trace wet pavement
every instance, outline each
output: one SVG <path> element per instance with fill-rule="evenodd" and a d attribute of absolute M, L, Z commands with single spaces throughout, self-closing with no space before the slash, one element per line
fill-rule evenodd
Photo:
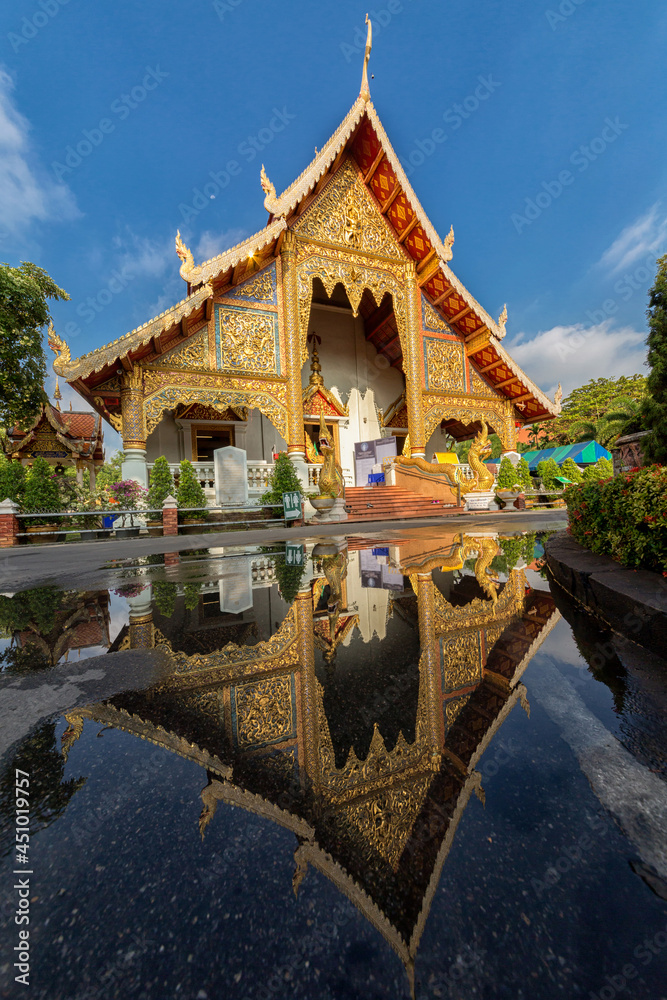
<path fill-rule="evenodd" d="M 1 596 L 0 770 L 0 997 L 266 1000 L 270 998 L 477 998 L 628 997 L 667 1000 L 667 788 L 666 663 L 599 626 L 545 578 L 542 535 L 483 521 L 480 525 L 392 531 L 146 554 L 87 565 L 84 589 L 43 586 Z"/>

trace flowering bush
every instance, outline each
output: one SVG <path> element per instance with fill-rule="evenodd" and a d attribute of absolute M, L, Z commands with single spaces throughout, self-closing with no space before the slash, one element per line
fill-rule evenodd
<path fill-rule="evenodd" d="M 118 482 L 110 484 L 105 487 L 106 496 L 110 507 L 118 506 L 119 510 L 137 510 L 145 507 L 147 492 L 146 488 L 142 486 L 134 480 L 123 480 Z"/>
<path fill-rule="evenodd" d="M 648 466 L 635 469 L 604 481 L 590 481 L 568 487 L 565 494 L 569 517 L 569 532 L 576 541 L 596 553 L 609 555 L 626 567 L 650 569 L 667 575 L 667 466 Z"/>

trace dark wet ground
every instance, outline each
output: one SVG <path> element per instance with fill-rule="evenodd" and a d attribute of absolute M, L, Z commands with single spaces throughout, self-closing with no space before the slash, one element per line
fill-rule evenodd
<path fill-rule="evenodd" d="M 399 540 L 328 540 L 326 549 L 198 553 L 115 567 L 110 589 L 60 593 L 51 587 L 0 599 L 0 624 L 5 631 L 0 707 L 20 737 L 2 759 L 0 799 L 1 846 L 0 997 L 266 1000 L 270 998 L 452 998 L 667 998 L 666 665 L 600 627 L 550 587 L 541 568 L 539 539 L 406 535 Z M 30 774 L 29 866 L 16 860 L 15 768 Z M 29 929 L 29 987 L 14 981 L 19 929 Z M 29 924 L 15 924 L 19 879 L 29 881 Z M 128 649 L 146 661 L 144 675 L 130 664 Z"/>

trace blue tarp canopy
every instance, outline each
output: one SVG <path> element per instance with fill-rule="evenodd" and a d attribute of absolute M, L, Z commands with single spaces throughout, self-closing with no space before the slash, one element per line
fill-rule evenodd
<path fill-rule="evenodd" d="M 566 458 L 572 458 L 576 464 L 585 466 L 593 464 L 600 458 L 611 459 L 611 453 L 596 441 L 589 441 L 537 451 L 524 452 L 521 456 L 528 464 L 531 471 L 536 471 L 539 462 L 553 458 L 560 467 Z"/>

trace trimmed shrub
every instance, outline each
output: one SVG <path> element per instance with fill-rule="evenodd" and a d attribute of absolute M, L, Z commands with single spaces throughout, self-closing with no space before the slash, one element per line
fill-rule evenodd
<path fill-rule="evenodd" d="M 198 607 L 199 603 L 201 588 L 199 584 L 195 583 L 189 583 L 184 585 L 184 605 L 187 610 L 193 610 Z"/>
<path fill-rule="evenodd" d="M 503 457 L 501 461 L 497 479 L 496 490 L 515 490 L 522 485 L 520 481 L 519 476 L 513 464 L 509 458 Z"/>
<path fill-rule="evenodd" d="M 177 593 L 177 584 L 172 581 L 157 581 L 153 583 L 153 598 L 155 606 L 162 617 L 169 618 L 173 615 Z"/>
<path fill-rule="evenodd" d="M 270 487 L 260 498 L 260 503 L 266 506 L 273 505 L 281 505 L 271 512 L 271 517 L 282 517 L 282 506 L 283 493 L 295 491 L 303 493 L 303 488 L 293 464 L 286 453 L 281 452 L 276 460 L 269 479 Z"/>
<path fill-rule="evenodd" d="M 169 464 L 164 456 L 160 456 L 156 460 L 151 471 L 147 499 L 147 505 L 150 510 L 160 510 L 167 496 L 175 496 L 176 488 Z M 161 520 L 162 514 L 150 514 L 150 519 Z"/>
<path fill-rule="evenodd" d="M 644 568 L 667 575 L 667 468 L 662 466 L 649 466 L 630 471 L 604 481 L 592 480 L 567 488 L 565 495 L 569 516 L 569 532 L 575 540 L 595 553 L 609 555 L 628 568 Z"/>
<path fill-rule="evenodd" d="M 537 466 L 537 474 L 542 483 L 544 490 L 560 490 L 561 484 L 556 481 L 556 477 L 560 475 L 560 468 L 557 463 L 552 457 L 548 459 L 540 461 Z"/>
<path fill-rule="evenodd" d="M 110 506 L 118 506 L 120 510 L 138 510 L 145 507 L 145 503 L 147 492 L 146 488 L 134 480 L 122 480 L 115 483 L 109 484 L 105 489 Z"/>
<path fill-rule="evenodd" d="M 204 490 L 200 483 L 193 465 L 190 461 L 185 460 L 180 463 L 180 477 L 176 497 L 179 510 L 179 521 L 186 517 L 199 518 L 203 516 L 203 508 L 207 508 L 207 502 Z"/>
<path fill-rule="evenodd" d="M 531 476 L 528 463 L 523 457 L 517 462 L 516 471 L 520 485 L 525 490 L 533 490 L 534 482 Z"/>

